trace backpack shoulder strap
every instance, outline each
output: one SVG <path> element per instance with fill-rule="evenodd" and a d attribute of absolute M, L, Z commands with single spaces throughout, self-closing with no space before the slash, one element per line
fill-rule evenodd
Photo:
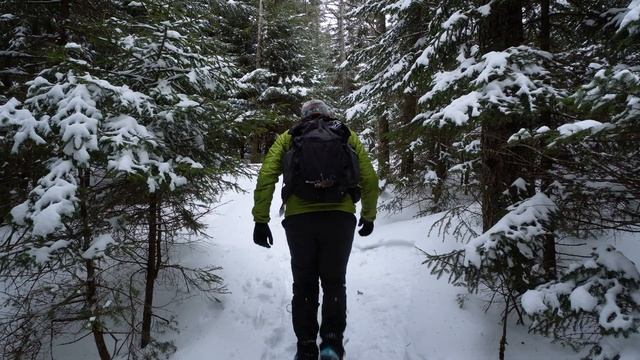
<path fill-rule="evenodd" d="M 347 143 L 350 136 L 351 136 L 351 132 L 347 125 L 340 121 L 336 119 L 329 119 L 328 122 L 329 128 L 330 128 L 341 137 L 344 142 Z"/>

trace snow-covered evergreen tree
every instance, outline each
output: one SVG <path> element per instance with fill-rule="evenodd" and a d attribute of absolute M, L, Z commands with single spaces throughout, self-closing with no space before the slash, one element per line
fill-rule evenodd
<path fill-rule="evenodd" d="M 198 219 L 206 209 L 198 203 L 215 201 L 217 193 L 230 185 L 222 176 L 236 171 L 236 162 L 225 142 L 233 126 L 234 112 L 228 102 L 228 95 L 233 89 L 235 68 L 211 30 L 217 16 L 223 16 L 228 4 L 192 1 L 167 4 L 157 1 L 123 2 L 98 2 L 93 9 L 106 20 L 95 21 L 94 17 L 62 1 L 63 10 L 75 23 L 71 30 L 64 21 L 57 25 L 59 39 L 47 51 L 61 54 L 38 72 L 22 99 L 12 98 L 0 107 L 3 147 L 11 147 L 10 164 L 25 156 L 43 167 L 31 173 L 32 187 L 26 195 L 14 194 L 3 218 L 2 277 L 6 282 L 9 306 L 4 313 L 3 339 L 5 355 L 35 354 L 52 328 L 54 333 L 82 335 L 88 330 L 95 340 L 101 359 L 112 358 L 106 337 L 124 331 L 126 347 L 114 350 L 138 353 L 137 340 L 143 348 L 154 342 L 151 333 L 154 285 L 160 271 L 175 271 L 197 289 L 214 294 L 222 289 L 214 268 L 190 270 L 169 257 L 175 245 L 185 241 L 177 235 L 201 231 Z M 31 16 L 19 7 L 13 16 L 28 23 Z M 145 352 L 168 349 L 166 345 L 158 344 Z M 56 11 L 54 4 L 47 10 Z"/>
<path fill-rule="evenodd" d="M 466 286 L 470 289 L 488 288 L 502 296 L 504 301 L 504 319 L 514 309 L 524 321 L 519 309 L 521 295 L 525 311 L 534 318 L 531 329 L 577 347 L 592 345 L 589 358 L 616 358 L 616 349 L 606 345 L 608 339 L 637 332 L 634 317 L 639 305 L 631 294 L 636 293 L 637 283 L 623 281 L 637 273 L 634 264 L 613 248 L 599 248 L 587 264 L 572 264 L 576 250 L 557 255 L 555 237 L 591 238 L 606 230 L 637 230 L 637 188 L 629 180 L 637 167 L 633 159 L 638 147 L 636 124 L 628 121 L 636 106 L 637 92 L 633 70 L 637 64 L 637 44 L 632 23 L 624 20 L 633 16 L 634 2 L 612 3 L 593 1 L 578 4 L 552 3 L 548 9 L 534 8 L 522 16 L 535 17 L 555 10 L 580 29 L 571 37 L 554 37 L 561 29 L 558 23 L 550 23 L 549 44 L 545 45 L 551 52 L 523 46 L 486 53 L 453 71 L 437 74 L 440 79 L 423 98 L 429 103 L 432 96 L 442 93 L 444 107 L 431 108 L 419 117 L 427 122 L 458 121 L 466 123 L 487 114 L 492 118 L 503 112 L 503 119 L 519 116 L 504 127 L 484 121 L 480 123 L 483 133 L 479 159 L 483 172 L 497 147 L 510 154 L 505 167 L 490 166 L 505 182 L 504 193 L 494 186 L 489 189 L 481 182 L 484 232 L 478 236 L 471 234 L 465 249 L 442 255 L 428 255 L 427 263 L 435 274 L 449 273 L 451 282 Z M 488 148 L 485 133 L 487 126 L 494 128 L 501 137 L 503 145 L 492 140 Z M 461 90 L 470 79 L 472 91 L 452 100 L 449 96 Z M 497 204 L 506 208 L 506 212 L 492 212 L 485 204 Z M 630 326 L 608 326 L 616 319 L 627 319 Z M 588 13 L 587 18 L 572 19 L 575 13 Z M 594 305 L 580 308 L 581 299 Z M 601 315 L 608 319 L 603 322 L 593 322 Z M 465 75 L 478 73 L 466 81 Z M 518 145 L 526 146 L 526 151 L 518 150 Z M 512 174 L 505 178 L 503 173 L 508 170 Z M 614 306 L 619 310 L 606 312 Z M 557 273 L 555 268 L 568 270 Z"/>

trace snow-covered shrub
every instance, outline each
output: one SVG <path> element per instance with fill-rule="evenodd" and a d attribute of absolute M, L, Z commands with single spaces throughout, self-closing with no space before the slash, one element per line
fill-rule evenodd
<path fill-rule="evenodd" d="M 635 264 L 611 245 L 603 245 L 594 249 L 589 259 L 581 263 L 575 263 L 557 280 L 539 286 L 532 290 L 528 290 L 522 297 L 522 308 L 533 320 L 530 326 L 531 331 L 543 334 L 575 348 L 579 348 L 586 345 L 591 346 L 588 359 L 616 359 L 616 350 L 607 346 L 606 339 L 610 337 L 627 337 L 640 331 L 640 274 Z"/>

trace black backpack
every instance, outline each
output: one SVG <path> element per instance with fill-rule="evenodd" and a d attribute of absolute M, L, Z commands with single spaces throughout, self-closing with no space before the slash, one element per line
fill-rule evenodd
<path fill-rule="evenodd" d="M 341 202 L 348 193 L 356 204 L 360 199 L 359 181 L 360 175 L 358 159 L 354 149 L 347 143 L 351 133 L 346 125 L 337 120 L 322 117 L 304 121 L 289 130 L 292 137 L 291 147 L 285 154 L 282 161 L 284 184 L 282 190 L 282 196 L 284 203 L 293 194 L 302 199 L 307 201 L 333 203 Z"/>

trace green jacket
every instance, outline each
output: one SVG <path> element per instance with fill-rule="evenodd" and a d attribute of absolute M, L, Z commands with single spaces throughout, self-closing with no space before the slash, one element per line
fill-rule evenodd
<path fill-rule="evenodd" d="M 254 192 L 254 205 L 252 212 L 255 223 L 268 223 L 270 219 L 269 212 L 273 195 L 278 178 L 282 172 L 282 158 L 291 145 L 292 135 L 288 131 L 278 136 L 266 155 L 259 173 L 256 188 Z M 360 179 L 362 210 L 361 217 L 371 221 L 375 220 L 377 209 L 378 187 L 378 179 L 364 147 L 352 130 L 348 142 L 354 149 L 358 158 L 360 170 Z M 291 194 L 285 205 L 285 217 L 293 215 L 311 212 L 336 210 L 355 213 L 356 208 L 349 195 L 345 196 L 344 200 L 339 203 L 321 203 L 305 201 Z"/>

